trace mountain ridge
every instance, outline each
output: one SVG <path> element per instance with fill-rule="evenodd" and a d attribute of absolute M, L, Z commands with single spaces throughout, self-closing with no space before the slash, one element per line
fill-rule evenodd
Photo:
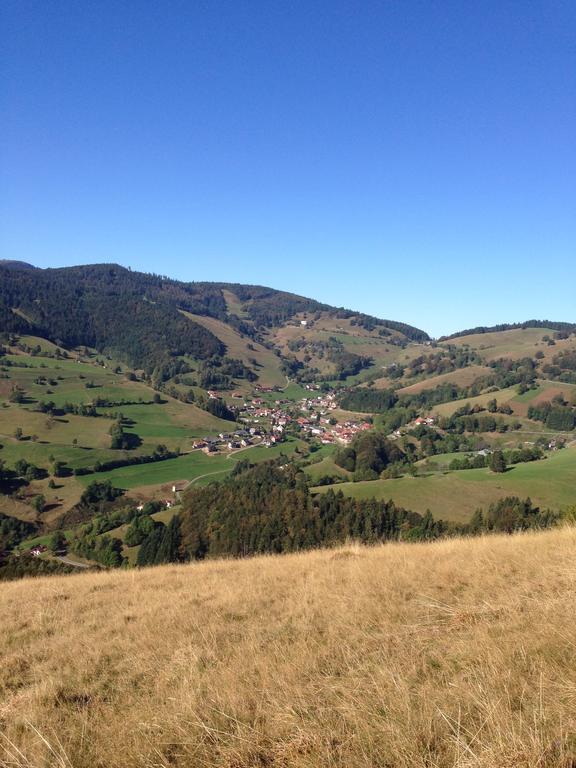
<path fill-rule="evenodd" d="M 143 272 L 112 262 L 99 262 L 92 264 L 41 268 L 21 260 L 1 259 L 0 269 L 16 272 L 34 273 L 49 276 L 55 275 L 76 277 L 91 276 L 110 270 L 150 282 L 155 281 L 169 286 L 193 289 L 211 293 L 216 305 L 205 302 L 200 311 L 195 307 L 196 314 L 223 319 L 226 314 L 234 315 L 225 308 L 225 300 L 214 299 L 218 292 L 230 291 L 242 301 L 252 303 L 251 318 L 256 324 L 273 326 L 291 319 L 299 311 L 324 311 L 341 313 L 345 317 L 358 317 L 368 323 L 373 322 L 382 327 L 400 331 L 412 341 L 429 341 L 434 339 L 428 332 L 413 325 L 322 302 L 290 291 L 258 284 L 217 281 L 185 281 L 154 273 Z M 530 319 L 511 323 L 500 323 L 463 329 L 439 336 L 434 340 L 444 342 L 470 335 L 484 334 L 516 329 L 539 328 L 570 332 L 576 329 L 576 322 L 553 320 Z M 279 304 L 288 302 L 288 306 L 271 314 L 270 303 Z M 0 285 L 0 311 L 2 306 L 2 289 Z M 0 331 L 5 330 L 0 320 Z M 35 326 L 34 331 L 43 330 Z"/>
<path fill-rule="evenodd" d="M 266 329 L 279 327 L 302 313 L 326 312 L 342 318 L 354 318 L 358 324 L 401 335 L 408 341 L 426 341 L 430 338 L 425 331 L 406 324 L 324 304 L 303 296 L 262 286 L 217 282 L 184 282 L 153 274 L 137 272 L 115 264 L 98 264 L 38 270 L 13 262 L 0 265 L 0 331 L 33 334 L 66 346 L 86 345 L 114 355 L 149 372 L 159 364 L 185 354 L 200 360 L 225 353 L 215 336 L 198 324 L 181 316 L 182 311 L 225 321 L 247 336 L 256 336 Z M 242 310 L 243 318 L 230 311 L 224 295 L 225 290 L 234 294 Z M 128 314 L 132 322 L 127 326 L 124 319 Z"/>

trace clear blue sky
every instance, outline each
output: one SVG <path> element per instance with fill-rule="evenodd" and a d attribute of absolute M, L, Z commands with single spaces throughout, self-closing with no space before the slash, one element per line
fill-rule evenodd
<path fill-rule="evenodd" d="M 0 7 L 0 257 L 26 260 L 43 267 L 107 261 L 188 280 L 221 280 L 264 284 L 420 326 L 437 335 L 473 325 L 538 318 L 576 320 L 576 2 L 570 0 L 114 0 L 3 0 Z"/>

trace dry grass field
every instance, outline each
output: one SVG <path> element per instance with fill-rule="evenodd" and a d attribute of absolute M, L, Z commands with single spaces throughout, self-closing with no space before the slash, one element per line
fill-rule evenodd
<path fill-rule="evenodd" d="M 518 359 L 525 356 L 533 356 L 538 351 L 542 351 L 544 355 L 544 362 L 549 362 L 558 352 L 575 350 L 576 341 L 574 337 L 562 340 L 557 340 L 553 346 L 548 346 L 547 342 L 542 341 L 544 336 L 554 337 L 555 330 L 543 328 L 524 328 L 478 334 L 472 334 L 451 339 L 447 343 L 451 345 L 462 346 L 467 346 L 477 351 L 488 361 L 503 357 L 503 358 Z"/>
<path fill-rule="evenodd" d="M 576 763 L 576 633 L 573 616 L 576 594 L 576 530 L 567 528 L 544 533 L 362 548 L 354 546 L 297 555 L 163 567 L 141 571 L 93 573 L 7 583 L 0 588 L 0 766 L 24 768 L 167 768 L 176 767 L 293 768 L 573 768 Z"/>
<path fill-rule="evenodd" d="M 491 373 L 491 369 L 487 366 L 471 365 L 470 366 L 452 371 L 448 373 L 430 377 L 399 389 L 397 390 L 397 394 L 401 395 L 406 394 L 414 394 L 425 390 L 432 389 L 443 384 L 449 383 L 464 387 L 471 385 L 479 378 L 483 377 Z"/>

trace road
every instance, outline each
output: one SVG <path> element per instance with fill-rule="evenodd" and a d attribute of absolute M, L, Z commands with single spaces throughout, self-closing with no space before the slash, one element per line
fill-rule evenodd
<path fill-rule="evenodd" d="M 62 556 L 58 556 L 55 558 L 65 564 L 75 567 L 84 569 L 92 567 L 90 564 L 85 563 L 81 563 Z"/>

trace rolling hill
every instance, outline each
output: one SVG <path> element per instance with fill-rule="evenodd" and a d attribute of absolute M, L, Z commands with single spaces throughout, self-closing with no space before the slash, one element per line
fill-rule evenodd
<path fill-rule="evenodd" d="M 172 358 L 186 356 L 199 360 L 225 355 L 226 349 L 217 336 L 190 316 L 197 315 L 228 323 L 245 336 L 255 336 L 264 329 L 282 326 L 301 312 L 326 312 L 364 324 L 400 334 L 404 339 L 428 340 L 426 332 L 404 324 L 370 317 L 347 310 L 330 307 L 310 299 L 265 287 L 214 283 L 184 283 L 161 276 L 135 272 L 113 264 L 102 264 L 56 269 L 35 269 L 17 262 L 0 262 L 0 331 L 35 335 L 68 347 L 83 345 L 95 348 L 133 366 L 144 368 L 148 374 Z M 231 313 L 228 308 L 235 309 L 239 314 Z M 181 310 L 190 313 L 186 319 Z"/>

